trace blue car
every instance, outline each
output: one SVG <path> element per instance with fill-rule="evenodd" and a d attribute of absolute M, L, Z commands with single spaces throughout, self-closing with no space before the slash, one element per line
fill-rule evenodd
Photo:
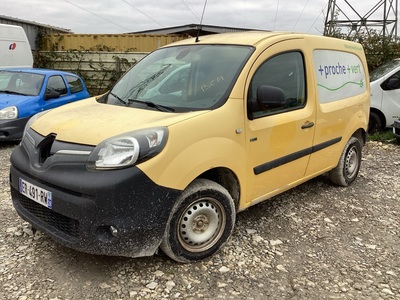
<path fill-rule="evenodd" d="M 84 83 L 80 77 L 74 74 L 60 71 L 43 69 L 28 68 L 26 69 L 8 69 L 0 70 L 0 141 L 8 141 L 21 139 L 23 134 L 24 128 L 30 117 L 37 113 L 79 100 L 87 98 L 90 96 Z"/>

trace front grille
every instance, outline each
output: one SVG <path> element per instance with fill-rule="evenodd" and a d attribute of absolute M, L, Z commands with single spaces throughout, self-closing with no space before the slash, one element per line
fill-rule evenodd
<path fill-rule="evenodd" d="M 78 237 L 79 233 L 79 223 L 78 221 L 60 214 L 37 203 L 21 194 L 18 193 L 15 200 L 19 201 L 22 206 L 28 211 L 39 219 L 47 224 L 53 228 L 71 237 Z"/>

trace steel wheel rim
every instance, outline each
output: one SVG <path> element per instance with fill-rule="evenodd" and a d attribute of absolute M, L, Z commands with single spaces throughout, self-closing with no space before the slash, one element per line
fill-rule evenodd
<path fill-rule="evenodd" d="M 346 176 L 351 179 L 353 177 L 354 177 L 357 171 L 359 162 L 358 159 L 358 152 L 356 148 L 354 146 L 350 148 L 348 153 L 346 157 L 346 166 L 345 168 Z"/>
<path fill-rule="evenodd" d="M 183 248 L 191 252 L 200 252 L 208 250 L 216 244 L 222 235 L 226 224 L 226 213 L 221 204 L 216 200 L 212 198 L 202 198 L 195 202 L 188 205 L 179 219 L 178 228 L 178 239 Z"/>

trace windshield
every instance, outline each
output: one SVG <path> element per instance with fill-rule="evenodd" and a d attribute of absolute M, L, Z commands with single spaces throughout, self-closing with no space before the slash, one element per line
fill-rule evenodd
<path fill-rule="evenodd" d="M 384 76 L 390 72 L 390 71 L 399 66 L 400 66 L 400 59 L 395 59 L 397 60 L 390 61 L 385 63 L 381 65 L 375 69 L 370 73 L 370 82 L 372 82 Z"/>
<path fill-rule="evenodd" d="M 20 72 L 6 71 L 0 71 L 0 93 L 4 93 L 21 95 L 32 96 L 37 96 L 40 92 L 44 79 L 44 75 L 38 74 Z"/>
<path fill-rule="evenodd" d="M 192 45 L 164 48 L 155 51 L 140 61 L 120 79 L 111 91 L 106 100 L 108 104 L 142 107 L 167 111 L 186 111 L 210 109 L 222 105 L 227 98 L 240 70 L 253 50 L 251 47 L 230 45 Z"/>

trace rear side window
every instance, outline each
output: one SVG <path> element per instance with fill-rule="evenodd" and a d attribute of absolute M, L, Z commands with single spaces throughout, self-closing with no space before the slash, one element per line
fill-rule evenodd
<path fill-rule="evenodd" d="M 352 97 L 363 94 L 366 92 L 367 79 L 363 64 L 358 56 L 352 53 L 333 50 L 314 50 L 313 54 L 315 69 L 315 74 L 317 83 L 318 99 L 321 104 L 333 102 Z"/>
<path fill-rule="evenodd" d="M 250 113 L 249 118 L 251 119 L 301 108 L 305 106 L 306 98 L 304 63 L 302 54 L 298 51 L 294 52 L 283 53 L 270 58 L 261 65 L 254 75 L 251 81 L 248 93 L 248 104 Z M 276 108 L 271 108 L 263 106 L 257 99 L 257 90 L 262 85 L 266 85 L 281 88 L 285 94 L 286 102 L 284 106 Z"/>
<path fill-rule="evenodd" d="M 48 81 L 46 92 L 56 91 L 60 93 L 60 95 L 66 95 L 67 93 L 67 88 L 63 79 L 61 76 L 57 75 L 58 76 L 51 76 Z"/>
<path fill-rule="evenodd" d="M 64 76 L 66 77 L 67 81 L 71 91 L 71 93 L 75 93 L 79 92 L 83 90 L 83 86 L 81 80 L 77 77 L 69 75 Z"/>

